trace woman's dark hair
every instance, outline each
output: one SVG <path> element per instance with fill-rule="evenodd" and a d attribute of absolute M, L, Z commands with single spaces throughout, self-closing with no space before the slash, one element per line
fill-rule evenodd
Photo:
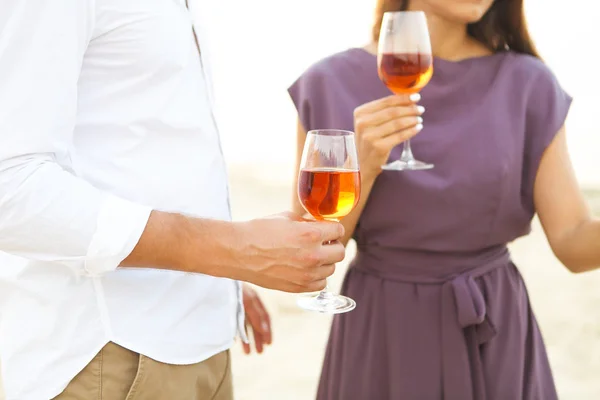
<path fill-rule="evenodd" d="M 494 52 L 504 51 L 508 49 L 520 53 L 528 54 L 541 59 L 528 31 L 524 13 L 523 0 L 495 0 L 485 15 L 477 22 L 468 25 L 468 34 Z M 378 0 L 377 5 L 374 25 L 372 29 L 372 37 L 374 41 L 378 41 L 383 15 L 386 11 L 404 11 L 408 9 L 409 0 Z"/>

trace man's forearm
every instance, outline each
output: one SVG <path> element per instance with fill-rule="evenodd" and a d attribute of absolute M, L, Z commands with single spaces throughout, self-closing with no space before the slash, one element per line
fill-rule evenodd
<path fill-rule="evenodd" d="M 220 267 L 234 261 L 230 249 L 235 240 L 234 228 L 232 223 L 228 222 L 204 219 L 190 218 L 182 215 L 157 211 L 152 211 L 148 223 L 137 245 L 128 257 L 121 263 L 120 267 L 152 268 L 201 273 L 216 276 L 225 276 L 226 272 Z"/>
<path fill-rule="evenodd" d="M 310 222 L 288 213 L 242 222 L 229 222 L 194 218 L 157 211 L 152 211 L 142 234 L 132 252 L 121 262 L 120 267 L 139 268 L 150 268 L 191 272 L 249 282 L 263 287 L 290 292 L 312 292 L 321 290 L 326 284 L 325 279 L 333 273 L 335 263 L 341 261 L 345 254 L 343 246 L 337 242 L 344 233 L 343 225 L 331 222 Z"/>

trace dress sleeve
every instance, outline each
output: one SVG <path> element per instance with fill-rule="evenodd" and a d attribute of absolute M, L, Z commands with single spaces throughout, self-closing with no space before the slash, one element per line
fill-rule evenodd
<path fill-rule="evenodd" d="M 543 63 L 539 62 L 536 73 L 533 77 L 526 106 L 525 133 L 523 184 L 523 191 L 533 211 L 533 190 L 538 170 L 543 154 L 561 128 L 565 123 L 573 98 L 564 90 L 552 72 Z"/>
<path fill-rule="evenodd" d="M 306 132 L 315 129 L 322 129 L 327 127 L 317 125 L 320 119 L 319 112 L 325 109 L 325 89 L 324 85 L 325 81 L 322 69 L 319 65 L 313 65 L 296 80 L 290 87 L 288 91 L 297 110 L 299 119 Z"/>

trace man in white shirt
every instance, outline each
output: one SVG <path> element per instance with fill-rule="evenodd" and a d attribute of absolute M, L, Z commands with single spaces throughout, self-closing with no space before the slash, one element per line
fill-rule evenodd
<path fill-rule="evenodd" d="M 192 22 L 185 0 L 3 0 L 0 9 L 0 251 L 5 252 L 0 267 L 0 352 L 7 400 L 78 399 L 231 399 L 228 352 L 237 332 L 244 336 L 240 280 L 288 292 L 309 292 L 321 289 L 345 253 L 340 243 L 322 244 L 339 239 L 344 232 L 341 224 L 308 222 L 287 214 L 241 223 L 230 222 L 226 174 L 211 103 L 210 75 L 202 21 Z M 202 0 L 190 3 L 202 17 Z"/>

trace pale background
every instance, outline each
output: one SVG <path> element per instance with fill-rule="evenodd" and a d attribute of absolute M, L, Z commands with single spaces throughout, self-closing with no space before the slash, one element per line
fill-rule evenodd
<path fill-rule="evenodd" d="M 295 112 L 285 90 L 305 68 L 320 58 L 349 47 L 360 46 L 367 41 L 374 0 L 305 0 L 298 2 L 275 0 L 210 0 L 215 35 L 215 85 L 219 101 L 218 115 L 225 151 L 231 174 L 234 218 L 245 219 L 281 211 L 289 207 L 295 138 Z M 537 223 L 533 235 L 513 245 L 515 259 L 525 277 L 548 348 L 561 400 L 600 400 L 600 273 L 572 276 L 554 260 Z M 568 121 L 569 143 L 578 178 L 600 213 L 600 195 L 594 195 L 593 189 L 600 189 L 600 129 L 596 123 L 600 79 L 595 72 L 596 47 L 600 38 L 600 6 L 589 0 L 526 0 L 530 28 L 542 54 L 565 88 L 575 99 Z M 328 317 L 302 312 L 296 308 L 293 295 L 265 291 L 264 298 L 273 318 L 275 341 L 263 356 L 244 357 L 237 347 L 233 350 L 237 400 L 307 400 L 313 398 L 330 321 Z M 344 263 L 335 275 L 334 286 L 338 285 L 343 275 Z"/>

